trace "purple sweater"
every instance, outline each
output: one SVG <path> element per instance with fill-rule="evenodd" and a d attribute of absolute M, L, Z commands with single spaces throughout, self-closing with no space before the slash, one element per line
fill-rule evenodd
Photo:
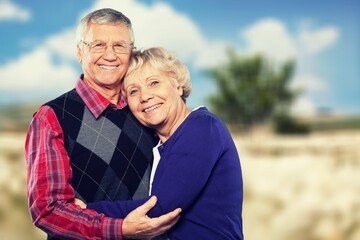
<path fill-rule="evenodd" d="M 181 218 L 175 226 L 167 232 L 170 239 L 204 239 L 209 240 L 214 239 L 243 239 L 242 222 L 243 184 L 239 156 L 231 135 L 223 122 L 203 106 L 190 114 L 167 141 L 159 149 L 161 159 L 156 170 L 152 187 L 152 195 L 157 196 L 158 201 L 155 207 L 148 212 L 148 217 L 156 217 L 169 212 L 178 207 L 182 208 Z M 93 209 L 110 217 L 125 218 L 127 214 L 148 200 L 149 198 L 136 200 L 111 202 L 104 201 L 93 203 L 88 203 L 88 208 Z"/>

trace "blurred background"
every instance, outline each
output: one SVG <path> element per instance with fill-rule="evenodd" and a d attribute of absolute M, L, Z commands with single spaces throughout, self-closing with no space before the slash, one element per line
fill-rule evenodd
<path fill-rule="evenodd" d="M 57 3 L 50 1 L 0 0 L 0 27 L 1 31 L 0 60 L 0 239 L 46 239 L 45 235 L 32 225 L 27 208 L 26 189 L 26 169 L 24 155 L 24 142 L 27 128 L 33 114 L 41 104 L 72 88 L 82 71 L 76 59 L 75 31 L 77 23 L 87 12 L 100 8 L 110 7 L 121 11 L 131 19 L 135 34 L 135 45 L 139 48 L 162 46 L 174 52 L 190 69 L 193 85 L 193 91 L 188 101 L 190 108 L 205 105 L 225 121 L 230 129 L 240 154 L 244 181 L 244 233 L 247 240 L 275 239 L 280 240 L 360 240 L 360 24 L 360 2 L 356 0 L 309 0 L 295 1 L 275 0 L 271 1 L 259 0 L 248 1 L 234 0 L 221 1 L 215 0 L 200 1 L 180 0 L 92 0 L 64 1 Z"/>

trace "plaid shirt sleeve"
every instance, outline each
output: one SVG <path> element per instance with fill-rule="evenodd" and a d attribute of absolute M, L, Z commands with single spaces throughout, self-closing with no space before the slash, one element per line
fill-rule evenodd
<path fill-rule="evenodd" d="M 47 106 L 42 106 L 34 117 L 31 123 L 26 137 L 25 150 L 27 169 L 27 190 L 29 209 L 32 220 L 35 225 L 47 233 L 62 239 L 122 239 L 122 219 L 109 218 L 92 210 L 86 209 L 82 209 L 73 203 L 74 197 L 74 190 L 71 185 L 72 172 L 68 155 L 64 147 L 63 133 L 55 114 L 52 109 Z"/>

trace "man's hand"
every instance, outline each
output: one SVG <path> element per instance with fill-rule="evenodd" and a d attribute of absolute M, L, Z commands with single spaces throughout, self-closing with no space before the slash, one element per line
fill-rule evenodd
<path fill-rule="evenodd" d="M 83 209 L 85 209 L 87 206 L 82 200 L 75 198 L 74 203 L 79 206 Z"/>
<path fill-rule="evenodd" d="M 122 233 L 124 238 L 133 239 L 150 239 L 163 233 L 172 227 L 178 220 L 180 217 L 181 208 L 178 208 L 173 211 L 156 218 L 150 218 L 146 215 L 149 210 L 154 207 L 157 201 L 157 197 L 153 196 L 145 203 L 131 212 L 127 215 L 123 222 L 122 229 Z"/>

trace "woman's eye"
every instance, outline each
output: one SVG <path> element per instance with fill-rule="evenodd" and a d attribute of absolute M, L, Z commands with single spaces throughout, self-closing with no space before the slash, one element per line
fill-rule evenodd
<path fill-rule="evenodd" d="M 160 81 L 154 80 L 150 82 L 150 85 L 153 86 L 157 85 L 159 82 Z"/>
<path fill-rule="evenodd" d="M 133 89 L 128 92 L 129 95 L 133 95 L 137 93 L 137 90 L 135 89 Z"/>

